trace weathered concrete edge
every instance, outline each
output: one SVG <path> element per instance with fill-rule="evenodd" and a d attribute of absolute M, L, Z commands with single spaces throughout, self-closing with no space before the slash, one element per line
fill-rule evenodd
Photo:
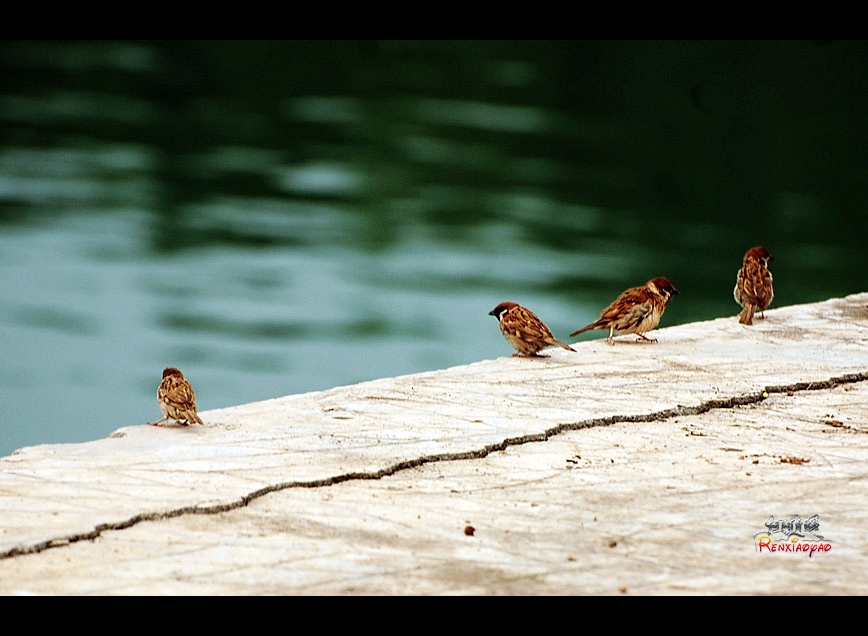
<path fill-rule="evenodd" d="M 429 455 L 401 461 L 375 471 L 349 472 L 317 480 L 282 482 L 261 488 L 233 501 L 218 504 L 185 506 L 168 511 L 148 512 L 138 514 L 121 521 L 96 525 L 92 530 L 49 539 L 28 545 L 17 546 L 0 553 L 0 560 L 38 553 L 79 542 L 96 540 L 103 532 L 123 530 L 144 522 L 166 520 L 188 515 L 205 515 L 218 514 L 245 507 L 253 501 L 270 494 L 293 488 L 316 488 L 332 486 L 349 481 L 377 480 L 430 463 L 480 459 L 511 447 L 542 442 L 565 432 L 629 422 L 652 422 L 693 415 L 758 403 L 766 399 L 772 394 L 794 394 L 798 392 L 829 390 L 842 385 L 868 381 L 868 370 L 861 372 L 844 374 L 823 380 L 806 381 L 785 385 L 770 385 L 758 392 L 707 400 L 695 406 L 680 406 L 640 415 L 615 415 L 556 425 L 542 432 L 504 439 L 497 443 L 486 445 L 476 450 Z"/>

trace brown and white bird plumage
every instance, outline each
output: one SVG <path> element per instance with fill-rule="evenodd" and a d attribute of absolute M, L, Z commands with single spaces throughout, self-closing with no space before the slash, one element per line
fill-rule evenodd
<path fill-rule="evenodd" d="M 750 249 L 745 253 L 742 266 L 738 271 L 736 284 L 733 291 L 734 300 L 743 308 L 739 315 L 739 324 L 752 325 L 755 312 L 760 311 L 760 318 L 764 320 L 764 312 L 770 305 L 774 296 L 772 275 L 767 264 L 775 259 L 764 246 L 757 246 Z"/>
<path fill-rule="evenodd" d="M 164 416 L 163 419 L 148 424 L 160 426 L 171 418 L 184 426 L 193 423 L 204 424 L 197 412 L 195 392 L 180 370 L 173 367 L 168 367 L 163 370 L 162 380 L 157 390 L 157 397 L 159 406 Z"/>
<path fill-rule="evenodd" d="M 644 334 L 657 326 L 672 296 L 680 292 L 666 277 L 657 277 L 650 280 L 644 285 L 627 289 L 603 310 L 597 320 L 571 333 L 571 337 L 589 330 L 609 330 L 608 344 L 614 345 L 613 336 L 624 334 L 636 334 L 641 341 L 656 342 L 656 339 L 647 338 Z"/>
<path fill-rule="evenodd" d="M 536 357 L 539 351 L 549 346 L 557 346 L 570 351 L 576 351 L 568 345 L 556 339 L 548 327 L 530 310 L 514 302 L 506 301 L 497 305 L 489 314 L 497 318 L 499 322 L 499 327 L 504 337 L 517 352 L 512 356 L 524 355 L 530 357 Z"/>

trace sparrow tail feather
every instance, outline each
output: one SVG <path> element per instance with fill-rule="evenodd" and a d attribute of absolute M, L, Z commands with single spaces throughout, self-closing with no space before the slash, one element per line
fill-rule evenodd
<path fill-rule="evenodd" d="M 592 323 L 575 331 L 570 334 L 570 337 L 572 337 L 585 332 L 589 330 L 593 329 L 596 323 Z"/>
<path fill-rule="evenodd" d="M 575 352 L 576 350 L 574 349 L 570 346 L 558 340 L 554 340 L 554 343 L 564 349 Z"/>

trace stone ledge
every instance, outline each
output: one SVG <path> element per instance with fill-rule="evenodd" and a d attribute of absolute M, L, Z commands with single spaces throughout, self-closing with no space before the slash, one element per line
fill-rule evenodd
<path fill-rule="evenodd" d="M 553 348 L 545 359 L 500 358 L 467 365 L 204 412 L 205 427 L 182 428 L 126 427 L 94 443 L 27 447 L 0 462 L 0 593 L 235 594 L 430 594 L 769 593 L 768 575 L 791 573 L 786 593 L 867 593 L 864 490 L 868 425 L 868 293 L 818 303 L 773 309 L 751 327 L 740 326 L 734 316 L 656 330 L 657 344 L 636 343 L 624 336 L 610 348 L 603 338 L 576 344 L 577 354 Z M 831 552 L 805 557 L 828 587 L 792 583 L 804 566 L 801 554 L 758 554 L 752 540 L 769 516 L 779 517 L 820 515 L 821 528 L 833 539 Z"/>

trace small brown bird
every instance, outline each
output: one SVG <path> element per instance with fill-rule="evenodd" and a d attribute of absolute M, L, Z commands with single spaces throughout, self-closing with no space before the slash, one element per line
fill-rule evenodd
<path fill-rule="evenodd" d="M 647 338 L 644 334 L 657 326 L 672 296 L 680 293 L 666 277 L 657 277 L 648 281 L 645 285 L 627 289 L 603 310 L 597 320 L 571 333 L 571 337 L 589 330 L 609 330 L 608 345 L 614 345 L 613 335 L 630 334 L 638 334 L 638 340 L 657 343 L 656 339 Z"/>
<path fill-rule="evenodd" d="M 736 302 L 744 308 L 739 314 L 739 324 L 752 325 L 755 312 L 760 310 L 760 318 L 764 320 L 764 310 L 768 308 L 774 297 L 772 274 L 768 268 L 768 263 L 774 259 L 767 249 L 761 246 L 757 246 L 750 249 L 745 253 L 742 266 L 738 271 L 736 284 L 733 291 L 733 295 Z"/>
<path fill-rule="evenodd" d="M 195 392 L 180 370 L 173 367 L 168 367 L 163 370 L 162 380 L 157 390 L 157 395 L 159 406 L 164 416 L 161 420 L 154 422 L 149 422 L 150 425 L 159 426 L 170 419 L 174 420 L 185 426 L 192 422 L 200 424 L 204 424 L 197 412 Z"/>
<path fill-rule="evenodd" d="M 568 345 L 556 339 L 548 327 L 531 311 L 514 302 L 506 301 L 497 305 L 489 314 L 496 317 L 499 321 L 499 327 L 504 337 L 516 351 L 514 357 L 521 355 L 536 358 L 539 351 L 549 346 L 557 346 L 570 351 L 576 351 Z"/>

